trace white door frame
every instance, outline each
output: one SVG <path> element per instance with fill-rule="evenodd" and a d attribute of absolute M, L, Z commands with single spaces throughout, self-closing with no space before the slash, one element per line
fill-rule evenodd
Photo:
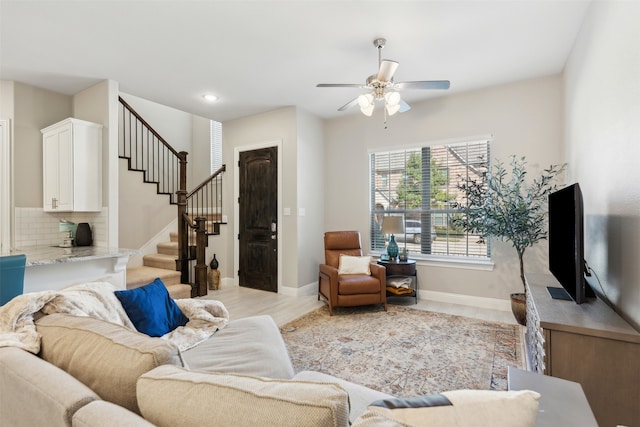
<path fill-rule="evenodd" d="M 9 119 L 0 119 L 0 253 L 5 254 L 9 252 L 11 248 L 12 188 L 12 159 L 10 121 Z"/>
<path fill-rule="evenodd" d="M 239 286 L 239 277 L 237 273 L 239 268 L 239 246 L 237 237 L 239 233 L 239 211 L 238 207 L 239 191 L 239 161 L 241 152 L 252 151 L 258 149 L 273 147 L 277 147 L 277 159 L 278 163 L 277 178 L 277 190 L 278 194 L 277 199 L 277 204 L 278 212 L 277 217 L 278 225 L 277 229 L 278 249 L 278 277 L 277 279 L 278 293 L 282 291 L 282 269 L 283 265 L 282 258 L 282 232 L 283 228 L 282 209 L 282 140 L 277 140 L 237 147 L 234 150 L 234 164 L 235 166 L 234 181 L 234 262 L 233 281 L 235 286 Z"/>

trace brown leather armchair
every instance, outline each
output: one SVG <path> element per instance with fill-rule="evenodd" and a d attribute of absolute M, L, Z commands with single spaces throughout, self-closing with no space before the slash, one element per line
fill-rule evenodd
<path fill-rule="evenodd" d="M 333 315 L 333 307 L 343 306 L 356 306 L 382 303 L 385 311 L 387 310 L 386 289 L 386 267 L 374 263 L 370 264 L 371 275 L 359 274 L 338 275 L 340 255 L 362 256 L 360 233 L 356 231 L 334 231 L 325 233 L 324 237 L 325 255 L 325 264 L 319 264 L 319 287 L 318 300 L 322 297 L 328 302 L 330 315 Z"/>

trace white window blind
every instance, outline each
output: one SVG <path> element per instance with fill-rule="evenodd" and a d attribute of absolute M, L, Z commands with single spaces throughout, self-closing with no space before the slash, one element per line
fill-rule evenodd
<path fill-rule="evenodd" d="M 479 179 L 488 172 L 490 155 L 490 140 L 482 140 L 371 153 L 370 157 L 371 209 L 371 251 L 385 252 L 387 236 L 380 235 L 381 219 L 386 215 L 402 216 L 405 223 L 405 233 L 395 237 L 398 245 L 407 249 L 414 258 L 427 255 L 490 258 L 490 243 L 478 243 L 479 236 L 470 234 L 453 226 L 453 218 L 462 214 L 455 203 L 465 203 L 464 194 L 456 188 L 461 181 L 469 179 Z"/>
<path fill-rule="evenodd" d="M 223 164 L 222 159 L 222 123 L 212 120 L 210 122 L 210 162 L 211 168 L 210 172 L 213 173 L 217 171 Z"/>

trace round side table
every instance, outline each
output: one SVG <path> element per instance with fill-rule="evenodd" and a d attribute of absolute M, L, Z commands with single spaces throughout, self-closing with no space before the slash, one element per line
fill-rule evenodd
<path fill-rule="evenodd" d="M 400 261 L 396 260 L 379 260 L 377 263 L 384 266 L 386 268 L 387 290 L 387 297 L 390 303 L 392 299 L 396 299 L 414 298 L 414 301 L 417 305 L 417 291 L 418 285 L 417 281 L 416 262 L 415 260 Z M 410 286 L 411 292 L 406 292 L 394 287 L 391 283 L 406 281 L 406 279 L 410 279 Z"/>

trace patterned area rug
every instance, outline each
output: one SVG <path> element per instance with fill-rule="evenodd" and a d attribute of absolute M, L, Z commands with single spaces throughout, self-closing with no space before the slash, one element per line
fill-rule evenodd
<path fill-rule="evenodd" d="M 459 389 L 480 389 L 507 390 L 507 366 L 525 368 L 518 326 L 425 311 L 401 306 L 389 305 L 386 313 L 380 308 L 370 306 L 338 309 L 330 317 L 327 306 L 323 307 L 281 327 L 282 334 L 288 348 L 296 371 L 313 370 L 325 373 L 400 397 L 408 397 Z"/>

